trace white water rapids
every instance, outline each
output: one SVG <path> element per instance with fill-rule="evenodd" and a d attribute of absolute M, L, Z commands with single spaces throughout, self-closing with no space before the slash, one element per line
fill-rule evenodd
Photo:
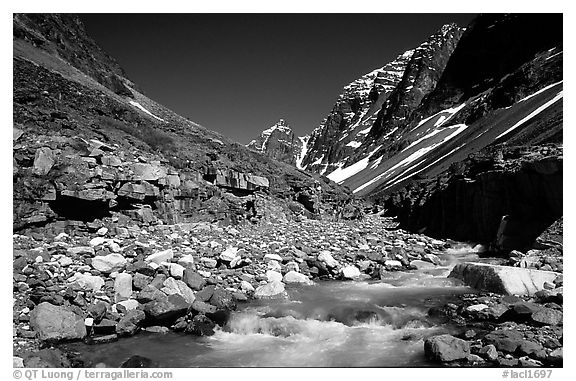
<path fill-rule="evenodd" d="M 467 249 L 451 251 L 442 257 L 444 266 L 407 272 L 390 272 L 386 278 L 379 281 L 362 282 L 327 281 L 311 286 L 287 287 L 289 300 L 254 301 L 243 305 L 232 316 L 226 327 L 218 330 L 214 336 L 201 338 L 183 334 L 142 334 L 108 344 L 74 347 L 94 364 L 101 363 L 116 367 L 133 355 L 148 357 L 163 367 L 401 367 L 428 366 L 423 354 L 423 342 L 426 337 L 445 332 L 451 332 L 452 328 L 431 320 L 427 314 L 430 307 L 443 305 L 462 293 L 468 293 L 472 290 L 459 284 L 456 280 L 446 278 L 452 266 L 460 260 L 477 259 L 477 255 Z"/>

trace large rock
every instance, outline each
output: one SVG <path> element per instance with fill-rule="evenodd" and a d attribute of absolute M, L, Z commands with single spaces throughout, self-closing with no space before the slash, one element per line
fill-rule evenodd
<path fill-rule="evenodd" d="M 45 175 L 48 173 L 55 163 L 55 159 L 53 151 L 47 147 L 42 147 L 37 149 L 35 155 L 33 166 L 33 173 L 40 175 Z"/>
<path fill-rule="evenodd" d="M 185 314 L 191 304 L 186 301 L 183 297 L 177 294 L 174 294 L 167 297 L 147 303 L 144 307 L 144 313 L 152 319 L 158 321 L 174 319 Z"/>
<path fill-rule="evenodd" d="M 165 286 L 161 288 L 161 291 L 168 295 L 178 294 L 183 297 L 187 302 L 191 304 L 194 302 L 195 298 L 194 292 L 182 281 L 169 277 L 163 282 L 163 286 Z"/>
<path fill-rule="evenodd" d="M 78 289 L 87 291 L 88 290 L 94 291 L 98 291 L 105 285 L 104 279 L 99 276 L 94 276 L 89 274 L 79 273 L 75 273 L 72 277 L 68 279 L 73 289 Z"/>
<path fill-rule="evenodd" d="M 156 181 L 167 176 L 167 173 L 165 168 L 159 165 L 142 163 L 135 163 L 130 165 L 130 168 L 133 173 L 132 179 L 135 180 Z"/>
<path fill-rule="evenodd" d="M 127 260 L 123 256 L 119 254 L 114 253 L 103 256 L 97 256 L 92 259 L 92 267 L 97 270 L 103 273 L 109 273 L 122 270 L 126 264 Z"/>
<path fill-rule="evenodd" d="M 310 285 L 314 283 L 305 275 L 301 273 L 294 271 L 290 271 L 284 275 L 283 282 L 287 284 L 293 283 L 302 284 L 306 284 Z"/>
<path fill-rule="evenodd" d="M 38 304 L 30 314 L 30 325 L 36 332 L 39 339 L 43 341 L 52 342 L 57 342 L 70 340 L 83 339 L 86 335 L 86 329 L 84 323 L 84 319 L 67 308 L 62 306 L 56 306 L 46 302 Z"/>
<path fill-rule="evenodd" d="M 190 269 L 186 269 L 184 272 L 182 280 L 185 284 L 193 290 L 198 291 L 202 289 L 206 284 L 206 282 L 204 278 L 198 273 Z"/>
<path fill-rule="evenodd" d="M 514 353 L 521 343 L 523 339 L 523 336 L 521 332 L 514 330 L 507 330 L 500 329 L 491 332 L 484 337 L 484 339 L 487 343 L 495 346 L 498 350 L 503 352 Z"/>
<path fill-rule="evenodd" d="M 129 336 L 135 334 L 139 328 L 139 326 L 144 319 L 145 319 L 145 315 L 144 311 L 137 309 L 129 310 L 119 321 L 116 326 L 116 333 L 121 336 Z"/>
<path fill-rule="evenodd" d="M 346 266 L 342 268 L 341 273 L 343 278 L 346 279 L 356 279 L 360 277 L 361 273 L 359 269 L 355 266 L 349 265 L 351 266 Z"/>
<path fill-rule="evenodd" d="M 286 295 L 285 291 L 284 284 L 280 282 L 270 282 L 270 283 L 257 287 L 253 296 L 257 299 L 276 298 L 281 298 Z"/>
<path fill-rule="evenodd" d="M 153 262 L 159 265 L 163 262 L 169 262 L 174 256 L 173 250 L 172 249 L 168 249 L 163 251 L 162 251 L 152 254 L 145 258 L 146 263 L 147 262 Z"/>
<path fill-rule="evenodd" d="M 538 291 L 543 290 L 545 282 L 553 282 L 559 274 L 555 272 L 496 265 L 477 263 L 462 263 L 455 266 L 449 275 L 449 277 L 460 279 L 469 286 L 479 290 L 503 294 L 526 295 L 532 295 Z"/>
<path fill-rule="evenodd" d="M 130 298 L 132 294 L 132 275 L 125 273 L 121 273 L 116 276 L 114 284 L 115 300 L 116 302 L 120 302 L 126 300 Z"/>
<path fill-rule="evenodd" d="M 338 261 L 333 258 L 330 252 L 331 251 L 323 250 L 318 256 L 318 260 L 325 263 L 327 267 L 333 268 L 337 267 L 339 265 Z"/>
<path fill-rule="evenodd" d="M 432 361 L 439 362 L 447 362 L 466 358 L 470 353 L 470 346 L 468 342 L 457 338 L 447 334 L 436 336 L 427 339 L 424 344 L 424 349 L 426 358 Z"/>
<path fill-rule="evenodd" d="M 563 320 L 563 312 L 555 309 L 549 308 L 543 308 L 531 315 L 532 321 L 538 325 L 555 325 L 562 324 Z"/>

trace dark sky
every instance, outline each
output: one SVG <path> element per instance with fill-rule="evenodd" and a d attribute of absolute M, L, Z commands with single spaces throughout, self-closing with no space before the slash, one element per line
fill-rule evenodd
<path fill-rule="evenodd" d="M 125 70 L 129 78 L 138 84 L 148 96 L 180 114 L 210 129 L 218 131 L 240 143 L 247 143 L 280 118 L 284 118 L 298 135 L 308 134 L 330 111 L 343 86 L 366 73 L 387 63 L 403 52 L 416 46 L 446 23 L 453 22 L 465 27 L 475 16 L 470 14 L 171 14 L 86 14 L 81 16 L 88 32 Z"/>

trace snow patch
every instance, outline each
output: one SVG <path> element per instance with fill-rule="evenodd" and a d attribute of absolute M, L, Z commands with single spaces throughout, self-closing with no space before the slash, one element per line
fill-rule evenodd
<path fill-rule="evenodd" d="M 352 148 L 357 148 L 361 146 L 363 144 L 360 142 L 356 141 L 352 141 L 345 145 L 347 146 L 354 147 Z"/>
<path fill-rule="evenodd" d="M 557 101 L 563 98 L 563 91 L 560 91 L 554 98 L 539 107 L 527 116 L 499 135 L 494 139 L 496 140 L 514 130 L 529 120 L 549 107 Z"/>
<path fill-rule="evenodd" d="M 160 121 L 165 122 L 165 120 L 155 115 L 142 106 L 140 103 L 130 100 L 129 103 L 147 114 Z"/>
<path fill-rule="evenodd" d="M 305 166 L 302 166 L 302 162 L 304 158 L 307 153 L 307 145 L 309 138 L 309 136 L 306 136 L 297 138 L 300 140 L 302 145 L 300 153 L 296 159 L 296 165 L 298 169 L 305 169 Z"/>
<path fill-rule="evenodd" d="M 349 166 L 344 168 L 340 167 L 335 170 L 326 176 L 329 178 L 329 179 L 340 184 L 345 180 L 350 177 L 365 169 L 368 165 L 371 157 L 377 150 L 381 148 L 381 145 L 380 145 L 370 153 L 367 157 Z"/>

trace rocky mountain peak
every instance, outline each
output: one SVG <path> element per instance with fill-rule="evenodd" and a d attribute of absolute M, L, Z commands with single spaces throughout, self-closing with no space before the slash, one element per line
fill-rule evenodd
<path fill-rule="evenodd" d="M 259 137 L 250 142 L 247 147 L 274 159 L 282 161 L 289 164 L 297 164 L 298 158 L 302 149 L 303 143 L 301 139 L 297 138 L 287 122 L 283 119 L 279 119 L 279 121 L 272 126 L 262 132 Z"/>

